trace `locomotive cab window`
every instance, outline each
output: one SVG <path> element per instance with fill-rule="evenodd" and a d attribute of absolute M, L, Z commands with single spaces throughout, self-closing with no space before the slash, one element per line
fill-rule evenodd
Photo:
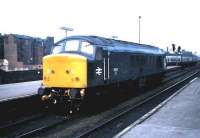
<path fill-rule="evenodd" d="M 94 51 L 94 46 L 87 42 L 81 42 L 81 52 L 91 55 L 93 55 Z"/>
<path fill-rule="evenodd" d="M 59 43 L 58 42 L 52 51 L 52 54 L 67 53 L 77 53 L 85 55 L 92 56 L 94 55 L 94 46 L 88 42 L 80 40 L 67 40 L 63 41 Z"/>
<path fill-rule="evenodd" d="M 79 47 L 79 41 L 77 40 L 69 40 L 71 41 L 66 41 L 65 47 L 65 51 L 78 51 Z"/>
<path fill-rule="evenodd" d="M 57 45 L 53 48 L 52 52 L 53 54 L 57 54 L 62 52 L 63 50 L 63 46 L 61 45 Z"/>

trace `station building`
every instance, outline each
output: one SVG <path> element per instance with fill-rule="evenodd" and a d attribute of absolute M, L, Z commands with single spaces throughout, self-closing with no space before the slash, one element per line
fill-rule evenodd
<path fill-rule="evenodd" d="M 0 56 L 1 64 L 5 67 L 1 67 L 1 69 L 8 70 L 31 70 L 38 69 L 42 68 L 42 57 L 49 54 L 54 43 L 54 37 L 48 37 L 45 39 L 44 39 L 33 37 L 23 35 L 13 34 L 7 34 L 3 36 L 1 34 L 0 37 Z"/>
<path fill-rule="evenodd" d="M 3 59 L 4 55 L 4 36 L 0 34 L 0 59 Z"/>

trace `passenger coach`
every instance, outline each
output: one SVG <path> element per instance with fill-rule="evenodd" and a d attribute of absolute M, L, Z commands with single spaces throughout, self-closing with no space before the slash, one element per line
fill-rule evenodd
<path fill-rule="evenodd" d="M 198 62 L 198 57 L 190 52 L 184 52 L 180 53 L 168 53 L 166 54 L 167 66 L 184 66 L 182 67 L 189 66 L 193 66 L 197 64 Z"/>

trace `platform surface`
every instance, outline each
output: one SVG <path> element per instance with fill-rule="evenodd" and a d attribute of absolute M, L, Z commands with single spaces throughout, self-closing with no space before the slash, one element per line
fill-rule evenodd
<path fill-rule="evenodd" d="M 200 78 L 196 78 L 195 80 L 191 82 L 185 87 L 181 90 L 179 94 L 178 94 L 170 100 L 162 107 L 156 112 L 142 123 L 135 126 L 131 125 L 122 131 L 122 132 L 115 136 L 116 137 L 131 138 L 200 138 Z"/>
<path fill-rule="evenodd" d="M 168 70 L 177 69 L 181 67 L 179 66 L 167 66 L 166 70 Z"/>
<path fill-rule="evenodd" d="M 29 96 L 36 95 L 37 93 L 37 91 L 41 84 L 41 81 L 29 81 L 31 82 L 26 82 L 16 83 L 6 84 L 0 85 L 0 103 L 3 102 L 16 99 L 19 98 L 23 98 Z M 168 70 L 179 68 L 179 66 L 169 66 L 165 69 Z"/>
<path fill-rule="evenodd" d="M 0 103 L 3 102 L 10 100 L 17 99 L 17 98 L 21 98 L 29 96 L 36 95 L 37 93 L 38 88 L 41 86 L 41 81 L 30 81 L 32 82 L 28 82 L 16 83 L 0 85 Z"/>

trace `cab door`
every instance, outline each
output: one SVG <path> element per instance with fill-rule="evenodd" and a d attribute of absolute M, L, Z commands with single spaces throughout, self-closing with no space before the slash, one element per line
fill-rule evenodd
<path fill-rule="evenodd" d="M 95 85 L 104 85 L 109 83 L 110 77 L 110 63 L 109 54 L 108 50 L 104 48 L 104 49 L 101 47 L 97 47 L 96 50 L 95 61 L 93 65 L 94 71 L 94 78 L 92 83 L 95 83 Z"/>

